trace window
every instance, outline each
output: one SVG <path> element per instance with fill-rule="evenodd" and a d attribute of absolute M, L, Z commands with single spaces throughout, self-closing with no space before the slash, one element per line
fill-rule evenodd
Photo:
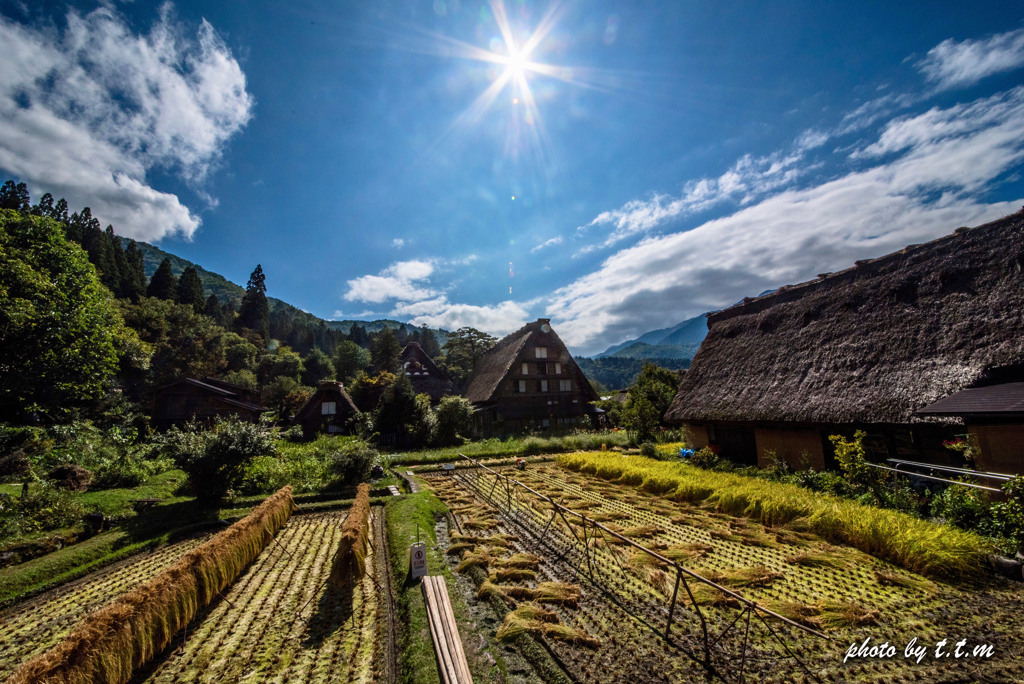
<path fill-rule="evenodd" d="M 540 391 L 543 392 L 548 392 L 548 381 L 546 380 L 541 380 L 540 383 Z"/>
<path fill-rule="evenodd" d="M 537 362 L 537 369 L 538 374 L 545 375 L 547 374 L 547 366 L 546 362 Z"/>
<path fill-rule="evenodd" d="M 559 375 L 561 374 L 561 364 L 557 362 L 555 363 L 554 364 L 554 374 Z"/>
<path fill-rule="evenodd" d="M 321 415 L 332 415 L 336 414 L 336 402 L 332 401 L 326 401 L 321 403 Z"/>
<path fill-rule="evenodd" d="M 536 347 L 535 349 L 536 359 L 547 359 L 547 347 Z"/>
<path fill-rule="evenodd" d="M 521 374 L 524 375 L 528 375 L 529 373 L 529 365 L 526 361 L 521 364 Z"/>
<path fill-rule="evenodd" d="M 572 385 L 571 380 L 565 379 L 559 381 L 559 392 L 570 392 L 572 389 Z"/>
<path fill-rule="evenodd" d="M 521 393 L 526 393 L 526 384 L 527 384 L 525 380 L 519 380 L 518 383 L 518 391 Z"/>

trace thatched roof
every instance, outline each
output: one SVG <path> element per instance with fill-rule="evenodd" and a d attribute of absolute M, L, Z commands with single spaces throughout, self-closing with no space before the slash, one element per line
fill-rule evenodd
<path fill-rule="evenodd" d="M 1015 366 L 1024 368 L 1024 210 L 1001 220 L 972 229 L 961 228 L 946 237 L 858 264 L 844 271 L 821 276 L 815 281 L 791 286 L 708 316 L 709 332 L 684 379 L 666 417 L 674 421 L 791 421 L 821 423 L 908 423 L 916 410 Z"/>
<path fill-rule="evenodd" d="M 417 342 L 409 342 L 401 353 L 401 363 L 416 393 L 426 393 L 436 402 L 443 396 L 447 394 L 455 394 L 455 388 L 451 379 L 444 371 L 440 369 Z"/>
<path fill-rule="evenodd" d="M 476 405 L 497 401 L 501 382 L 508 376 L 522 351 L 533 338 L 550 349 L 548 360 L 561 363 L 565 370 L 565 376 L 573 378 L 584 402 L 594 401 L 599 398 L 583 372 L 572 358 L 564 344 L 551 327 L 549 319 L 540 319 L 527 324 L 499 341 L 483 355 L 475 368 L 466 393 L 467 399 Z"/>
<path fill-rule="evenodd" d="M 530 323 L 519 330 L 503 338 L 482 356 L 475 368 L 466 393 L 466 397 L 471 403 L 482 403 L 492 401 L 499 384 L 508 373 L 523 347 L 533 334 L 537 323 Z"/>
<path fill-rule="evenodd" d="M 295 423 L 312 418 L 319 418 L 321 414 L 320 403 L 332 401 L 336 403 L 336 416 L 340 417 L 359 412 L 357 408 L 340 381 L 325 381 L 320 383 L 318 388 L 295 417 Z"/>

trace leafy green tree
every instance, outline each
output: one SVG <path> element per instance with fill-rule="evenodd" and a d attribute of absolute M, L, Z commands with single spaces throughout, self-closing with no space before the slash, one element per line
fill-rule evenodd
<path fill-rule="evenodd" d="M 659 416 L 659 422 L 667 411 L 676 394 L 678 382 L 678 376 L 673 372 L 651 363 L 645 363 L 634 387 L 630 389 L 630 395 L 636 395 L 641 394 L 653 405 Z"/>
<path fill-rule="evenodd" d="M 378 372 L 398 373 L 401 367 L 400 360 L 402 348 L 394 331 L 389 328 L 384 328 L 372 339 L 370 351 L 373 365 Z"/>
<path fill-rule="evenodd" d="M 179 466 L 186 472 L 188 484 L 200 500 L 211 502 L 222 499 L 228 491 L 239 488 L 247 466 L 259 456 L 276 454 L 276 442 L 273 436 L 267 433 L 257 424 L 233 420 L 218 421 L 211 430 L 198 431 L 194 428 L 183 430 L 175 428 L 169 432 L 167 440 L 168 450 Z"/>
<path fill-rule="evenodd" d="M 227 369 L 231 371 L 246 370 L 252 370 L 256 368 L 256 361 L 260 350 L 253 344 L 236 333 L 227 332 L 224 337 L 224 353 Z"/>
<path fill-rule="evenodd" d="M 349 392 L 350 396 L 361 412 L 374 412 L 385 390 L 393 384 L 396 376 L 391 373 L 384 372 L 374 376 L 364 374 L 359 376 L 352 385 Z"/>
<path fill-rule="evenodd" d="M 442 349 L 444 353 L 444 367 L 449 375 L 457 385 L 464 386 L 483 354 L 497 342 L 495 337 L 471 327 L 458 328 L 450 337 Z"/>
<path fill-rule="evenodd" d="M 258 333 L 265 339 L 269 339 L 269 306 L 266 294 L 265 276 L 259 263 L 250 276 L 235 324 L 237 328 L 248 328 Z"/>
<path fill-rule="evenodd" d="M 455 446 L 463 443 L 465 437 L 469 437 L 472 427 L 473 408 L 469 400 L 460 396 L 445 396 L 440 401 L 435 411 L 436 423 L 434 442 L 435 446 Z"/>
<path fill-rule="evenodd" d="M 146 296 L 166 300 L 175 301 L 177 297 L 177 280 L 173 273 L 169 258 L 165 258 L 160 264 L 151 279 L 146 291 Z"/>
<path fill-rule="evenodd" d="M 146 385 L 157 386 L 186 377 L 216 376 L 226 367 L 225 344 L 228 339 L 228 333 L 206 316 L 195 312 L 191 307 L 155 298 L 145 297 L 135 304 L 122 301 L 122 308 L 126 322 L 153 351 L 146 376 Z"/>
<path fill-rule="evenodd" d="M 277 377 L 288 377 L 294 379 L 298 384 L 303 370 L 301 356 L 286 346 L 281 346 L 272 354 L 265 354 L 259 361 L 259 376 L 263 384 Z"/>
<path fill-rule="evenodd" d="M 0 214 L 0 411 L 10 414 L 38 412 L 53 415 L 102 396 L 112 375 L 117 369 L 116 342 L 124 326 L 111 295 L 100 283 L 83 250 L 67 241 L 61 226 L 51 220 L 4 209 Z"/>
<path fill-rule="evenodd" d="M 626 429 L 631 443 L 636 444 L 652 441 L 662 415 L 643 393 L 630 394 L 622 411 L 621 422 Z"/>
<path fill-rule="evenodd" d="M 337 378 L 347 385 L 360 373 L 364 372 L 371 360 L 370 353 L 351 340 L 345 339 L 338 344 L 335 353 L 334 364 Z"/>
<path fill-rule="evenodd" d="M 182 304 L 191 306 L 198 313 L 203 313 L 205 306 L 205 296 L 203 286 L 196 269 L 191 266 L 187 266 L 184 270 L 178 282 L 177 293 L 177 301 Z"/>
<path fill-rule="evenodd" d="M 307 355 L 303 361 L 302 381 L 305 386 L 317 387 L 322 381 L 333 380 L 335 376 L 335 368 L 329 357 L 325 353 L 319 349 L 314 349 Z"/>

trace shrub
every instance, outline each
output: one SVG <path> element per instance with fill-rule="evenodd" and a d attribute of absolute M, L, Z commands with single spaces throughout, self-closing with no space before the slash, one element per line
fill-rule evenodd
<path fill-rule="evenodd" d="M 275 440 L 257 424 L 232 419 L 217 421 L 211 429 L 198 432 L 193 425 L 184 430 L 172 429 L 167 438 L 168 448 L 177 463 L 187 474 L 189 486 L 200 500 L 217 500 L 223 498 L 228 490 L 240 486 L 246 468 L 256 457 L 276 453 Z"/>
<path fill-rule="evenodd" d="M 972 488 L 955 485 L 950 485 L 934 498 L 932 505 L 932 515 L 946 519 L 945 521 L 962 529 L 969 530 L 977 529 L 982 520 L 987 518 L 987 508 L 978 490 Z"/>
<path fill-rule="evenodd" d="M 657 460 L 661 460 L 661 455 L 653 442 L 645 442 L 640 445 L 640 455 Z"/>
<path fill-rule="evenodd" d="M 359 440 L 348 441 L 342 448 L 336 450 L 331 454 L 327 469 L 336 479 L 335 485 L 344 486 L 354 484 L 365 479 L 373 462 L 378 456 L 378 452 Z"/>
<path fill-rule="evenodd" d="M 0 507 L 0 540 L 40 532 L 67 528 L 79 525 L 83 511 L 78 497 L 70 491 L 63 491 L 45 483 L 31 491 L 29 495 L 18 498 L 6 497 Z"/>
<path fill-rule="evenodd" d="M 693 453 L 688 462 L 695 467 L 712 470 L 719 462 L 719 457 L 709 447 L 705 447 Z"/>

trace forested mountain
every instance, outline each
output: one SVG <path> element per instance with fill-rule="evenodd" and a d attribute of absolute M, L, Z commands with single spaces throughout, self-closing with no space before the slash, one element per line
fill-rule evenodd
<path fill-rule="evenodd" d="M 333 355 L 337 342 L 331 338 L 347 336 L 354 325 L 361 326 L 369 336 L 386 328 L 395 330 L 401 342 L 418 327 L 400 321 L 385 319 L 370 321 L 345 320 L 339 321 L 327 321 L 276 298 L 268 296 L 271 338 L 277 339 L 302 353 L 307 353 L 313 348 L 319 348 L 329 355 Z M 207 296 L 215 295 L 220 305 L 237 311 L 246 290 L 217 273 L 209 271 L 196 264 L 147 243 L 135 241 L 138 248 L 142 253 L 146 278 L 151 278 L 165 259 L 169 261 L 173 275 L 179 279 L 188 267 L 195 268 Z M 449 330 L 431 329 L 439 345 L 444 345 L 450 334 Z M 132 241 L 126 238 L 120 238 L 124 248 Z"/>
<path fill-rule="evenodd" d="M 636 338 L 610 347 L 594 357 L 597 359 L 609 357 L 639 359 L 673 359 L 689 361 L 696 352 L 707 333 L 707 323 L 705 313 L 671 327 L 650 331 Z"/>
<path fill-rule="evenodd" d="M 609 390 L 625 389 L 635 384 L 645 363 L 652 363 L 660 367 L 672 370 L 687 369 L 691 363 L 689 359 L 654 358 L 640 359 L 625 357 L 606 356 L 592 359 L 584 357 L 573 357 L 580 368 L 591 381 L 596 381 Z"/>

